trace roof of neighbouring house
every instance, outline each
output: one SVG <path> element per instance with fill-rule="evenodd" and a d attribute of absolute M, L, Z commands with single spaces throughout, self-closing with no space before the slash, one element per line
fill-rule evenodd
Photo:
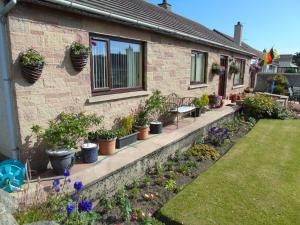
<path fill-rule="evenodd" d="M 242 47 L 247 51 L 251 52 L 258 57 L 258 58 L 263 59 L 263 52 L 259 51 L 260 50 L 255 49 L 244 42 L 242 42 Z M 226 34 L 215 29 L 213 31 L 222 36 L 226 38 L 232 42 L 234 42 L 234 38 Z"/>
<path fill-rule="evenodd" d="M 65 10 L 74 10 L 80 13 L 79 9 L 74 9 L 74 5 L 78 4 L 108 13 L 105 19 L 114 20 L 111 15 L 118 15 L 121 23 L 123 18 L 128 18 L 136 21 L 136 24 L 131 24 L 129 25 L 144 27 L 145 23 L 153 25 L 153 30 L 162 33 L 160 28 L 169 29 L 171 32 L 165 32 L 166 35 L 177 36 L 181 38 L 187 37 L 185 34 L 189 36 L 191 41 L 205 42 L 206 43 L 221 48 L 227 48 L 230 50 L 249 55 L 256 56 L 257 52 L 249 46 L 244 44 L 240 46 L 235 43 L 224 36 L 219 34 L 196 22 L 155 5 L 142 0 L 72 0 L 72 6 L 62 8 Z M 34 0 L 21 0 L 41 4 L 47 5 L 49 6 L 54 5 L 58 6 L 58 1 L 55 2 L 47 0 L 42 1 Z M 96 10 L 94 13 L 85 11 L 85 14 L 97 15 Z"/>

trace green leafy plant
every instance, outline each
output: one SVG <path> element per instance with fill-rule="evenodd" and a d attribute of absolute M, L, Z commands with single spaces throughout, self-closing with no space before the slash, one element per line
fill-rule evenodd
<path fill-rule="evenodd" d="M 135 125 L 138 127 L 147 127 L 149 123 L 148 112 L 143 108 L 141 106 L 137 113 L 135 117 Z"/>
<path fill-rule="evenodd" d="M 192 101 L 192 103 L 195 107 L 200 108 L 202 108 L 203 107 L 202 102 L 200 98 L 195 97 Z"/>
<path fill-rule="evenodd" d="M 101 201 L 106 211 L 108 211 L 114 209 L 116 206 L 116 202 L 114 198 L 105 198 Z"/>
<path fill-rule="evenodd" d="M 138 187 L 134 187 L 131 191 L 131 197 L 133 198 L 137 198 L 140 194 L 140 189 Z"/>
<path fill-rule="evenodd" d="M 89 135 L 89 140 L 94 140 L 92 141 L 101 140 L 112 140 L 116 138 L 117 138 L 117 132 L 113 130 L 108 130 L 102 129 L 100 130 L 99 130 L 95 132 L 90 132 Z"/>
<path fill-rule="evenodd" d="M 217 63 L 213 63 L 212 66 L 212 73 L 215 74 L 219 75 L 221 72 L 221 66 Z"/>
<path fill-rule="evenodd" d="M 167 112 L 167 106 L 166 102 L 167 98 L 161 94 L 162 93 L 158 90 L 154 91 L 151 97 L 146 100 L 145 106 L 145 110 L 148 114 L 151 119 L 154 120 L 158 120 L 158 118 Z"/>
<path fill-rule="evenodd" d="M 174 171 L 170 171 L 170 172 L 166 174 L 166 177 L 169 179 L 176 180 L 177 176 L 177 175 Z"/>
<path fill-rule="evenodd" d="M 209 145 L 205 144 L 195 144 L 190 150 L 192 155 L 197 158 L 197 159 L 202 161 L 203 160 L 216 160 L 220 158 L 220 154 L 216 149 Z"/>
<path fill-rule="evenodd" d="M 176 191 L 177 187 L 177 184 L 175 180 L 171 179 L 170 179 L 166 181 L 165 185 L 165 189 L 168 191 L 172 192 Z"/>
<path fill-rule="evenodd" d="M 76 55 L 81 55 L 86 56 L 90 54 L 91 50 L 92 49 L 88 46 L 87 46 L 81 42 L 78 42 L 76 41 L 72 43 L 70 48 L 72 53 Z"/>
<path fill-rule="evenodd" d="M 127 194 L 124 187 L 119 191 L 118 198 L 121 210 L 121 215 L 123 220 L 126 221 L 130 219 L 131 217 L 132 210 L 130 202 Z"/>
<path fill-rule="evenodd" d="M 160 163 L 157 163 L 156 166 L 156 170 L 158 175 L 160 175 L 164 173 L 166 169 L 164 165 Z"/>
<path fill-rule="evenodd" d="M 45 57 L 43 56 L 35 50 L 31 48 L 27 50 L 26 51 L 21 53 L 20 57 L 20 61 L 22 65 L 26 66 L 30 65 L 31 66 L 43 66 L 45 63 Z"/>
<path fill-rule="evenodd" d="M 90 115 L 86 115 L 86 114 L 82 112 L 80 113 L 61 113 L 56 119 L 49 122 L 49 127 L 43 131 L 39 125 L 34 125 L 31 129 L 38 137 L 42 139 L 47 146 L 53 150 L 68 149 L 76 149 L 79 140 L 82 139 L 87 138 L 89 129 L 93 126 L 98 125 L 102 122 L 102 117 L 98 117 L 98 116 L 94 114 Z"/>
<path fill-rule="evenodd" d="M 229 73 L 232 74 L 237 74 L 241 71 L 240 70 L 236 63 L 234 62 L 230 65 L 229 69 Z"/>
<path fill-rule="evenodd" d="M 120 125 L 121 126 L 117 131 L 117 136 L 119 137 L 123 137 L 132 133 L 133 132 L 133 128 L 135 123 L 135 119 L 134 115 L 130 115 L 126 117 L 121 120 Z"/>
<path fill-rule="evenodd" d="M 149 186 L 152 184 L 152 178 L 149 176 L 145 176 L 143 181 L 144 185 L 148 187 Z"/>
<path fill-rule="evenodd" d="M 272 117 L 272 118 L 276 119 L 280 119 L 283 120 L 289 118 L 290 115 L 289 112 L 285 107 L 280 104 L 276 102 L 275 102 L 273 106 Z"/>
<path fill-rule="evenodd" d="M 275 83 L 274 94 L 285 95 L 287 94 L 288 90 L 288 78 L 287 80 L 286 76 L 279 74 L 280 75 L 276 75 L 273 79 Z"/>
<path fill-rule="evenodd" d="M 257 119 L 265 118 L 269 118 L 271 117 L 273 112 L 274 102 L 271 97 L 266 96 L 258 94 L 257 94 L 254 96 L 245 98 L 244 102 L 243 103 L 243 110 L 246 115 Z"/>
<path fill-rule="evenodd" d="M 205 93 L 201 96 L 200 101 L 201 101 L 201 105 L 204 107 L 209 105 L 209 95 Z"/>

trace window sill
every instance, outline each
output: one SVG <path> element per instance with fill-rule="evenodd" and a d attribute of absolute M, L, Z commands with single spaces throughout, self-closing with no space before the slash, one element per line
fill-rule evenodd
<path fill-rule="evenodd" d="M 201 88 L 205 88 L 209 86 L 208 84 L 191 84 L 193 85 L 189 85 L 189 90 Z"/>
<path fill-rule="evenodd" d="M 245 85 L 237 85 L 232 87 L 233 91 L 235 89 L 240 89 L 245 87 Z"/>
<path fill-rule="evenodd" d="M 150 92 L 146 91 L 138 91 L 136 92 L 130 92 L 118 94 L 106 95 L 98 96 L 94 96 L 88 99 L 87 102 L 91 104 L 96 103 L 106 102 L 119 100 L 131 98 L 147 96 L 150 95 Z"/>

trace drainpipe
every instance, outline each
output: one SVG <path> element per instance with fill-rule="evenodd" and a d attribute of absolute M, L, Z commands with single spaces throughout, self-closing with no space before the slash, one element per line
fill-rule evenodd
<path fill-rule="evenodd" d="M 8 36 L 7 21 L 7 15 L 14 7 L 17 3 L 17 0 L 11 0 L 6 4 L 0 7 L 0 77 L 3 83 L 3 88 L 2 90 L 4 102 L 4 117 L 6 123 L 4 127 L 6 129 L 0 132 L 7 132 L 7 146 L 11 153 L 9 157 L 15 159 L 19 159 L 19 154 L 17 142 L 17 137 L 16 120 L 14 106 L 14 102 L 12 85 L 10 75 L 10 56 L 8 46 L 9 46 L 8 39 L 7 34 Z"/>
<path fill-rule="evenodd" d="M 153 30 L 176 35 L 187 39 L 202 42 L 207 43 L 211 45 L 220 47 L 224 49 L 232 50 L 232 51 L 249 55 L 254 56 L 253 54 L 246 51 L 240 50 L 240 49 L 228 46 L 209 40 L 192 35 L 182 32 L 155 25 L 137 20 L 111 13 L 98 9 L 83 5 L 73 2 L 73 0 L 44 0 L 46 1 L 55 4 L 63 6 L 67 8 L 72 8 L 80 11 L 84 11 L 105 17 L 123 21 L 127 23 L 134 24 L 139 26 L 143 26 L 146 28 Z"/>

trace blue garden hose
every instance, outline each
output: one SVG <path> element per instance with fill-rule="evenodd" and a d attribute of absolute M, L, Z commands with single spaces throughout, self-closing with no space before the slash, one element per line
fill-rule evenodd
<path fill-rule="evenodd" d="M 20 161 L 16 160 L 5 160 L 0 163 L 0 189 L 4 190 L 11 193 L 17 190 L 20 190 L 20 188 L 24 183 L 24 182 L 26 171 L 24 164 Z"/>

